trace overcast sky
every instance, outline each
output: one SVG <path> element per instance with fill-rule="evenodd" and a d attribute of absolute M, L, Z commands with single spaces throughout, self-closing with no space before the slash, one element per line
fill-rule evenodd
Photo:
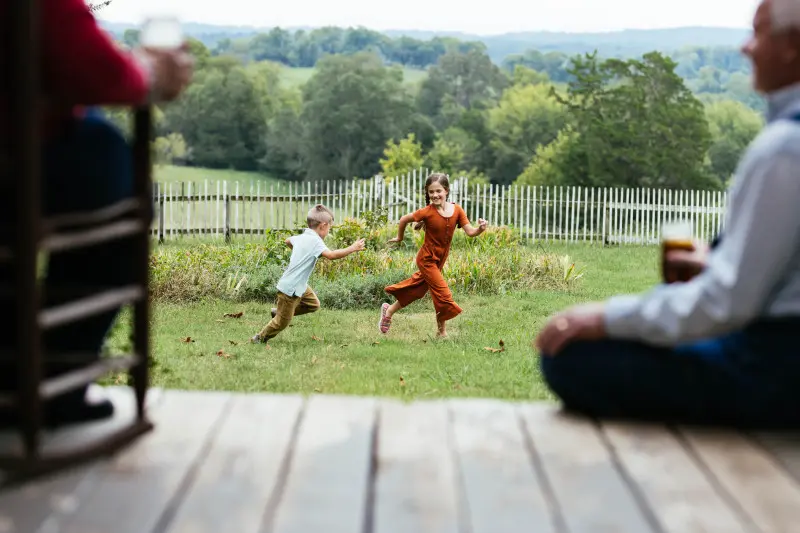
<path fill-rule="evenodd" d="M 302 0 L 284 1 L 224 0 L 114 0 L 100 13 L 101 18 L 112 21 L 138 23 L 145 15 L 168 12 L 188 21 L 228 25 L 274 26 L 364 26 L 378 30 L 395 29 L 416 29 L 454 31 L 488 34 L 516 31 L 605 31 L 632 28 L 665 28 L 681 26 L 708 26 L 749 27 L 758 0 L 497 0 L 469 2 L 462 0 L 404 0 L 400 1 L 350 0 Z"/>

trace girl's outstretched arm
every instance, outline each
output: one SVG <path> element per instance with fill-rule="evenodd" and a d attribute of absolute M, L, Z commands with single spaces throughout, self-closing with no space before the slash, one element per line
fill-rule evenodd
<path fill-rule="evenodd" d="M 402 242 L 404 238 L 404 234 L 405 228 L 408 224 L 414 221 L 414 217 L 413 214 L 407 214 L 400 218 L 398 225 L 398 236 L 394 238 L 389 240 L 390 243 L 395 242 Z"/>
<path fill-rule="evenodd" d="M 468 237 L 476 237 L 482 233 L 487 229 L 488 222 L 480 217 L 478 220 L 478 227 L 476 228 L 469 223 L 463 226 L 463 229 Z"/>

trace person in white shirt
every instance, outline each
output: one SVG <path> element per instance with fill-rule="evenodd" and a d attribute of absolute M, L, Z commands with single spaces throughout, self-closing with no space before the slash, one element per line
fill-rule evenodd
<path fill-rule="evenodd" d="M 308 285 L 308 280 L 320 256 L 330 260 L 340 259 L 365 248 L 365 239 L 360 239 L 347 248 L 330 251 L 323 241 L 330 231 L 334 218 L 333 213 L 323 205 L 317 205 L 308 211 L 307 220 L 308 227 L 302 234 L 289 237 L 285 242 L 292 250 L 289 265 L 278 282 L 277 308 L 272 309 L 272 319 L 251 341 L 255 343 L 265 343 L 289 326 L 294 316 L 315 312 L 320 309 L 320 303 L 315 293 Z"/>
<path fill-rule="evenodd" d="M 661 285 L 641 295 L 617 296 L 604 302 L 577 306 L 553 316 L 534 341 L 541 354 L 541 369 L 546 382 L 568 409 L 599 418 L 632 418 L 677 423 L 773 428 L 800 428 L 800 184 L 800 0 L 763 0 L 755 13 L 752 35 L 742 49 L 752 62 L 755 89 L 766 95 L 769 106 L 766 126 L 743 154 L 731 189 L 724 234 L 707 254 L 703 267 L 690 281 Z"/>

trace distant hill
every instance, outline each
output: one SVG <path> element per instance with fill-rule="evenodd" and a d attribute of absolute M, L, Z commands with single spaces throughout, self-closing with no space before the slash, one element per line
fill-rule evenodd
<path fill-rule="evenodd" d="M 596 49 L 603 56 L 633 56 L 654 50 L 669 52 L 690 46 L 711 47 L 738 47 L 748 36 L 750 30 L 743 28 L 706 27 L 678 27 L 680 28 L 586 33 L 548 32 L 520 32 L 495 35 L 481 35 L 456 32 L 442 32 L 415 30 L 389 30 L 380 32 L 392 37 L 406 36 L 426 40 L 435 37 L 452 37 L 466 41 L 480 41 L 484 43 L 492 60 L 499 63 L 508 55 L 521 53 L 529 49 L 537 49 L 541 51 L 559 51 L 569 54 L 590 52 Z M 201 40 L 208 46 L 213 46 L 220 40 L 226 38 L 245 38 L 270 31 L 270 27 L 228 26 L 188 22 L 183 25 L 186 34 Z M 120 37 L 125 30 L 137 27 L 131 24 L 101 21 L 101 25 L 108 31 Z M 285 28 L 294 31 L 300 29 L 309 30 L 314 28 Z"/>

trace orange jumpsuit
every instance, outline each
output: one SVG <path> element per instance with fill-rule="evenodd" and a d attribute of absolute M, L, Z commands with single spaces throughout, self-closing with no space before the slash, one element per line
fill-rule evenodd
<path fill-rule="evenodd" d="M 424 242 L 416 257 L 416 262 L 419 270 L 410 278 L 385 288 L 385 292 L 394 296 L 403 308 L 421 298 L 430 290 L 436 314 L 437 321 L 446 321 L 455 317 L 463 311 L 454 301 L 450 290 L 442 274 L 442 270 L 448 257 L 454 232 L 459 228 L 470 224 L 466 214 L 459 205 L 454 204 L 454 214 L 450 217 L 445 217 L 431 204 L 412 213 L 414 222 L 425 221 L 425 235 Z"/>

